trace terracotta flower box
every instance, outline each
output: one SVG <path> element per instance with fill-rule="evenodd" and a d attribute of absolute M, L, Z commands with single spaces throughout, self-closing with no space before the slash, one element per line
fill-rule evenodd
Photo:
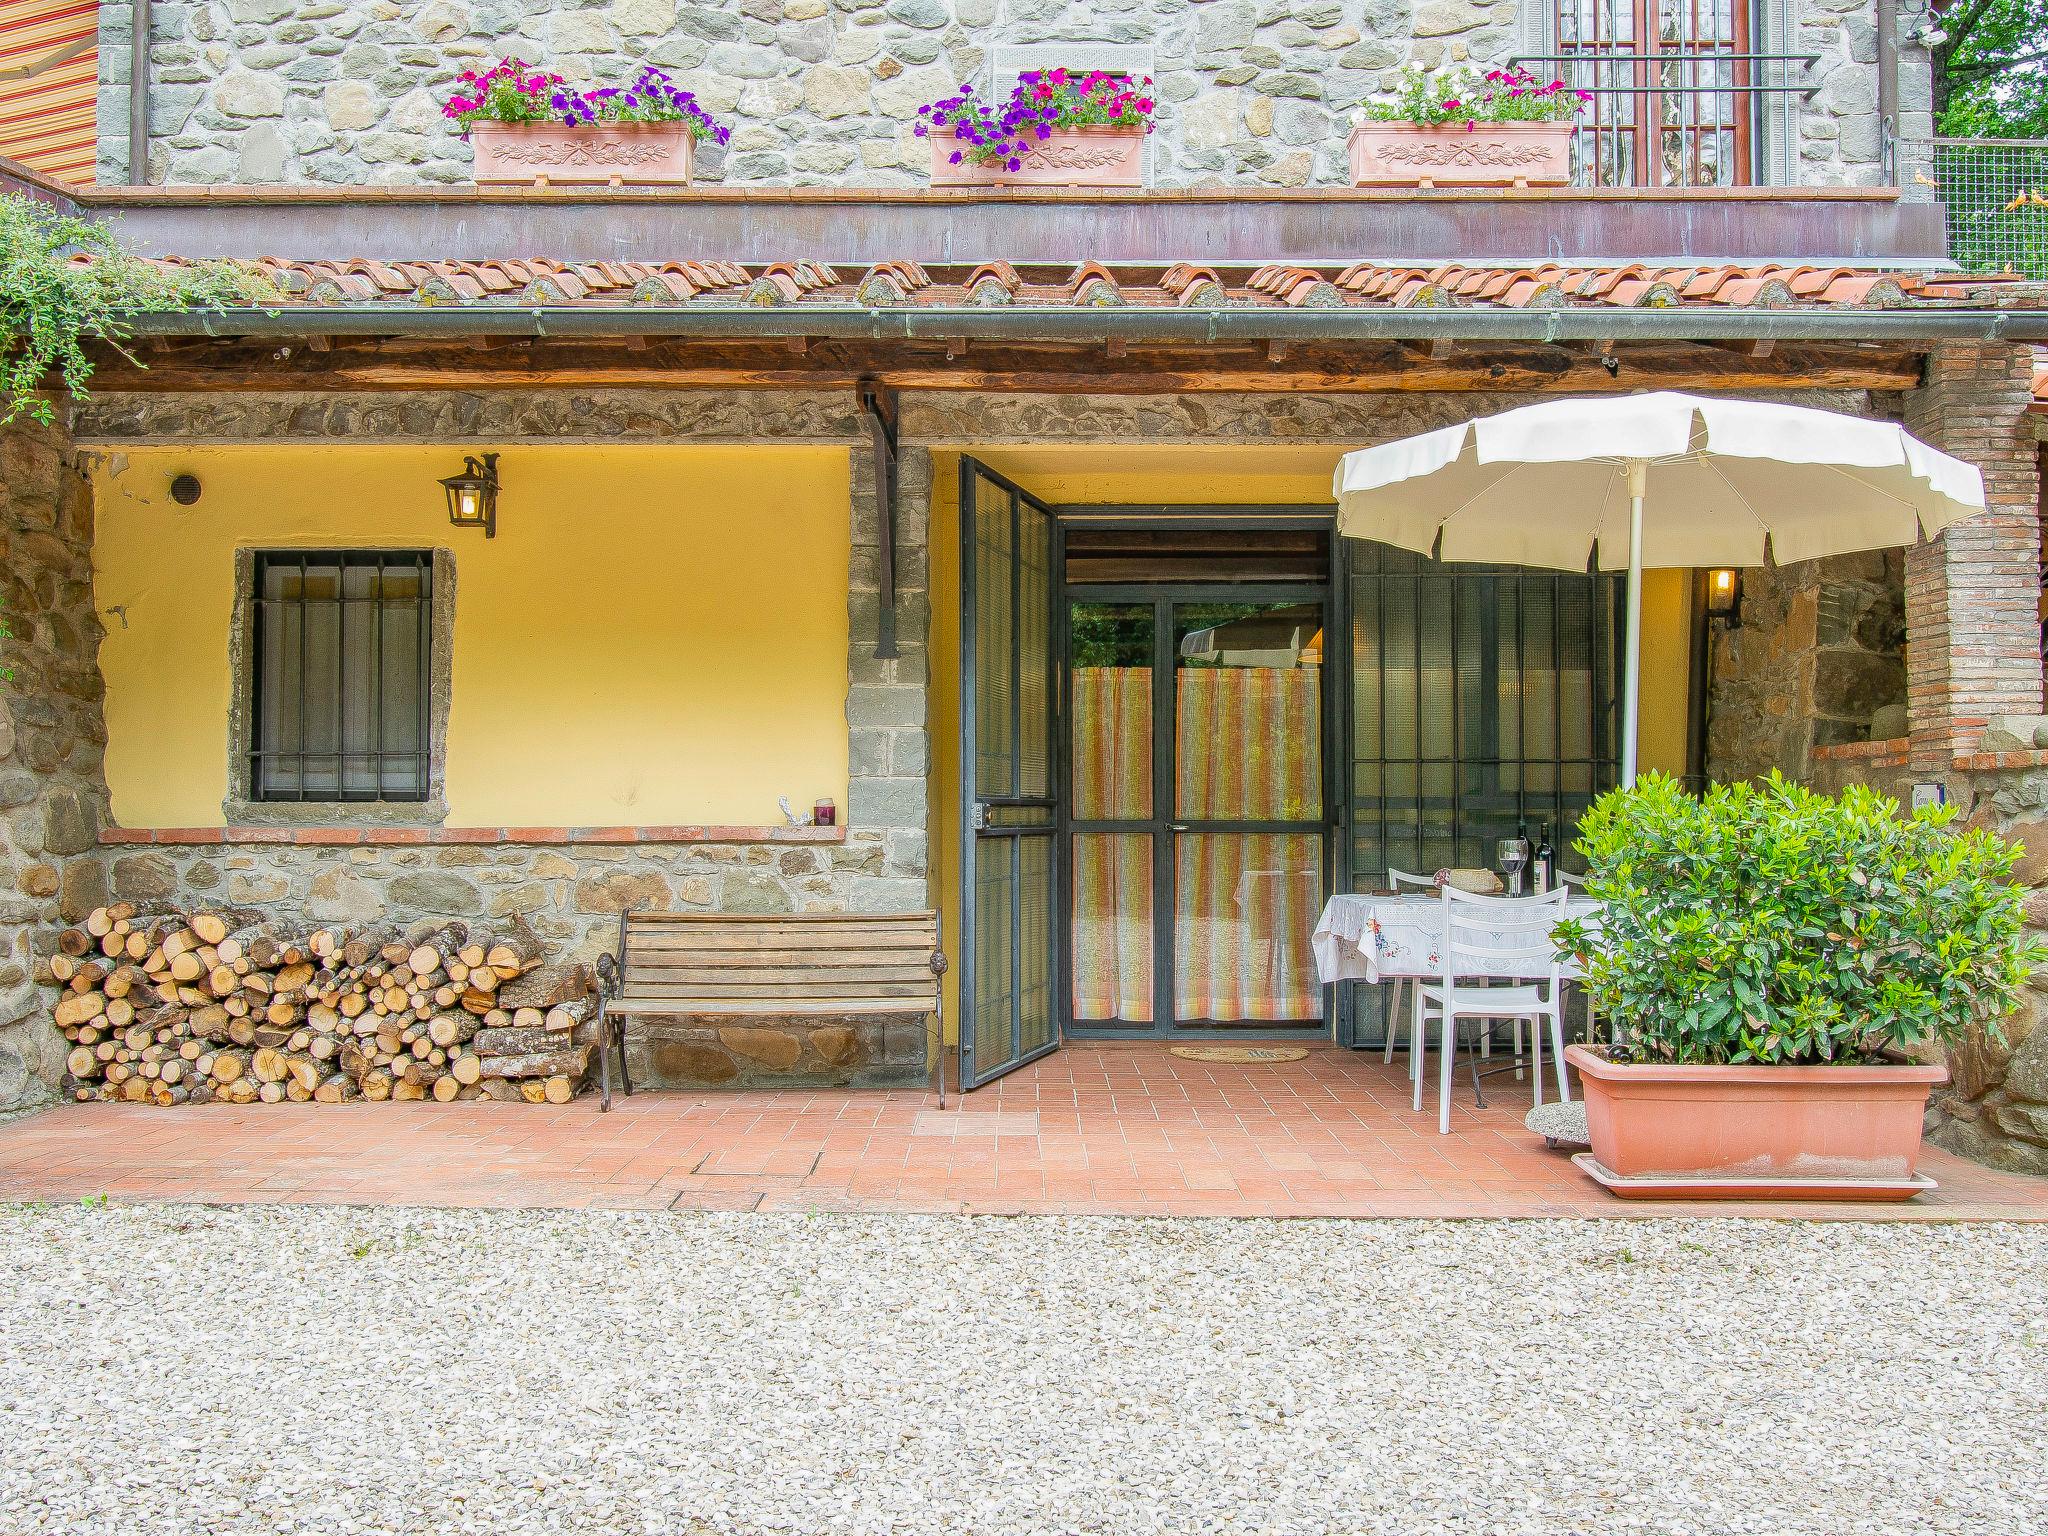
<path fill-rule="evenodd" d="M 1927 1094 L 1948 1076 L 1941 1066 L 1699 1066 L 1616 1064 L 1600 1052 L 1574 1044 L 1565 1053 L 1582 1080 L 1591 1149 L 1573 1160 L 1594 1179 L 1622 1197 L 1843 1200 L 1903 1200 L 1934 1185 L 1916 1171 Z"/>
<path fill-rule="evenodd" d="M 474 151 L 474 181 L 481 185 L 688 185 L 692 180 L 695 138 L 684 122 L 564 124 L 479 121 L 470 126 L 469 135 Z"/>
<path fill-rule="evenodd" d="M 934 132 L 928 135 L 932 153 L 932 186 L 1057 186 L 1135 188 L 1142 186 L 1143 129 L 1102 127 L 1055 128 L 1049 138 L 1033 141 L 1022 156 L 1020 169 L 1013 171 L 1003 164 L 979 164 L 966 156 L 967 146 L 949 132 Z M 963 155 L 957 164 L 950 158 L 956 151 Z"/>
<path fill-rule="evenodd" d="M 1523 186 L 1567 185 L 1570 181 L 1573 122 L 1567 121 L 1428 125 L 1403 122 L 1362 121 L 1353 128 L 1348 141 L 1351 182 L 1358 186 L 1402 185 L 1420 187 Z"/>

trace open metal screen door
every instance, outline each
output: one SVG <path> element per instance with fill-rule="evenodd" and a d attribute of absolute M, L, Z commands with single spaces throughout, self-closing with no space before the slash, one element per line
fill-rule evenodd
<path fill-rule="evenodd" d="M 979 1086 L 1051 1050 L 1058 1044 L 1056 1021 L 1058 946 L 1054 941 L 1056 825 L 1053 520 L 1046 506 L 970 459 L 962 459 L 960 489 L 961 558 L 962 920 L 960 1084 L 963 1091 Z"/>

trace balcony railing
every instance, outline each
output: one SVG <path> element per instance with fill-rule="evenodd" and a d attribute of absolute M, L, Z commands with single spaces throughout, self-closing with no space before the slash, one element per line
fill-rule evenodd
<path fill-rule="evenodd" d="M 1936 138 L 1905 159 L 1931 165 L 1931 171 L 1913 171 L 1914 181 L 1932 187 L 1943 206 L 1951 257 L 1966 270 L 1981 273 L 2011 272 L 2038 280 L 2048 280 L 2048 139 L 2016 140 Z"/>
<path fill-rule="evenodd" d="M 1567 42 L 1558 53 L 1520 55 L 1514 62 L 1593 95 L 1574 140 L 1574 184 L 1591 187 L 1674 187 L 1768 184 L 1762 152 L 1765 113 L 1784 99 L 1805 100 L 1819 88 L 1806 79 L 1818 55 L 1752 51 L 1739 33 L 1718 39 Z"/>

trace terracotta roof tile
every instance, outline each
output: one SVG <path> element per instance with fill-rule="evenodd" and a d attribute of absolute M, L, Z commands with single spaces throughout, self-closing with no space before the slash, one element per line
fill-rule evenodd
<path fill-rule="evenodd" d="M 1490 307 L 1507 308 L 1892 308 L 1917 305 L 2048 306 L 2048 289 L 2014 280 L 1885 271 L 1874 267 L 1751 265 L 1657 267 L 1643 264 L 1416 267 L 1368 261 L 1345 264 L 1274 263 L 1251 270 L 1182 262 L 1166 265 L 1090 261 L 1074 264 L 988 262 L 932 264 L 886 259 L 854 274 L 809 260 L 764 263 L 595 261 L 567 264 L 539 257 L 474 260 L 301 261 L 265 256 L 244 264 L 271 277 L 295 303 L 318 305 L 432 304 L 829 306 L 938 308 L 1013 304 L 1021 307 L 1336 308 Z"/>

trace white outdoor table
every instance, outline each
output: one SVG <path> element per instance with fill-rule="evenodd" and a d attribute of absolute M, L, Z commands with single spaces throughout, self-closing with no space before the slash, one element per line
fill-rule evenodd
<path fill-rule="evenodd" d="M 1405 977 L 1442 977 L 1443 901 L 1439 894 L 1339 895 L 1331 898 L 1323 909 L 1311 941 L 1320 979 L 1325 983 L 1347 980 L 1379 982 Z M 1565 915 L 1576 918 L 1598 917 L 1600 903 L 1586 896 L 1568 897 Z M 1576 964 L 1566 960 L 1559 969 L 1565 980 L 1581 979 Z"/>

